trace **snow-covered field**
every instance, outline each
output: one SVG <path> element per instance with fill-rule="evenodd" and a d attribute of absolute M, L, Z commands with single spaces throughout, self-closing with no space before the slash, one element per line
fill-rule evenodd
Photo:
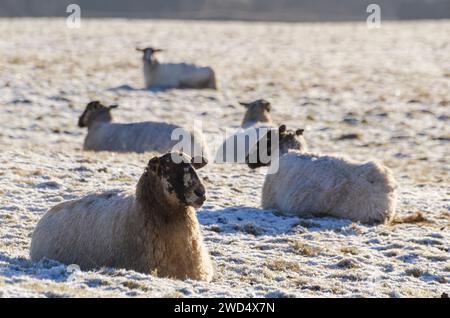
<path fill-rule="evenodd" d="M 148 297 L 360 297 L 437 297 L 450 290 L 450 21 L 430 22 L 384 23 L 380 30 L 368 30 L 364 23 L 310 24 L 112 20 L 83 20 L 82 29 L 67 29 L 63 19 L 0 19 L 0 297 L 125 297 L 129 296 Z M 305 128 L 305 135 L 313 152 L 347 154 L 356 159 L 377 158 L 392 168 L 399 183 L 398 224 L 369 226 L 331 218 L 299 219 L 260 209 L 260 193 L 266 170 L 252 171 L 241 165 L 210 165 L 200 171 L 208 190 L 208 200 L 198 213 L 207 245 L 216 264 L 217 274 L 212 283 L 164 279 L 125 270 L 104 268 L 97 271 L 82 272 L 51 261 L 31 262 L 28 255 L 30 239 L 35 224 L 48 209 L 60 202 L 102 190 L 133 188 L 151 155 L 82 152 L 81 147 L 86 131 L 77 127 L 77 121 L 87 102 L 94 99 L 121 105 L 114 113 L 116 121 L 160 120 L 187 125 L 198 119 L 210 139 L 227 129 L 238 127 L 245 111 L 236 101 L 250 101 L 263 97 L 272 102 L 274 120 L 291 128 Z M 211 65 L 217 71 L 220 89 L 216 91 L 175 90 L 160 92 L 142 91 L 141 55 L 133 48 L 147 44 L 168 49 L 160 59 Z M 406 218 L 421 212 L 423 218 Z"/>

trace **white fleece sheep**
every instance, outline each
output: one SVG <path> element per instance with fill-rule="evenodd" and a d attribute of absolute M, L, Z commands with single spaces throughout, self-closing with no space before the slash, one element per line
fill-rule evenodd
<path fill-rule="evenodd" d="M 202 155 L 208 158 L 208 148 L 203 136 L 200 132 L 192 132 L 179 126 L 162 122 L 144 122 L 123 124 L 121 123 L 112 123 L 112 117 L 110 111 L 117 106 L 115 105 L 108 107 L 103 106 L 99 101 L 89 102 L 84 112 L 80 117 L 78 122 L 79 126 L 88 128 L 88 133 L 84 142 L 84 149 L 98 151 L 136 152 L 141 153 L 149 151 L 153 151 L 163 153 L 174 150 L 182 150 L 191 156 L 198 156 Z M 172 140 L 172 134 L 175 130 L 182 132 L 185 137 L 180 140 Z M 189 148 L 178 149 L 174 149 L 174 146 L 179 145 L 180 141 Z"/>
<path fill-rule="evenodd" d="M 34 262 L 44 258 L 53 259 L 66 264 L 78 264 L 83 270 L 104 267 L 123 268 L 145 273 L 156 273 L 162 277 L 210 281 L 213 276 L 213 267 L 208 253 L 204 245 L 195 209 L 200 207 L 205 200 L 205 189 L 193 167 L 201 168 L 204 164 L 191 164 L 188 156 L 177 153 L 167 154 L 150 160 L 137 185 L 135 195 L 121 192 L 110 192 L 90 195 L 80 199 L 59 204 L 47 212 L 38 223 L 32 237 L 30 255 Z M 172 160 L 172 155 L 182 158 L 185 162 L 177 163 Z"/>
<path fill-rule="evenodd" d="M 162 51 L 161 49 L 149 48 L 136 50 L 143 52 L 143 65 L 145 82 L 146 88 L 199 88 L 197 89 L 204 88 L 216 89 L 216 84 L 215 73 L 211 67 L 203 67 L 191 64 L 181 63 L 161 63 L 155 58 L 154 53 Z"/>
<path fill-rule="evenodd" d="M 375 162 L 359 163 L 345 159 L 331 156 L 322 156 L 311 154 L 302 154 L 298 152 L 289 152 L 279 158 L 279 168 L 277 173 L 267 174 L 262 191 L 262 207 L 266 209 L 275 209 L 284 214 L 303 216 L 311 215 L 316 216 L 331 216 L 348 219 L 365 223 L 376 223 L 388 221 L 394 217 L 397 197 L 396 190 L 397 185 L 391 172 L 387 167 Z"/>

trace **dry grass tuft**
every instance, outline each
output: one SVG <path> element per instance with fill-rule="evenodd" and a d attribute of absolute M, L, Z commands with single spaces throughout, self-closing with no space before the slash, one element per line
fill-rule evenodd
<path fill-rule="evenodd" d="M 425 217 L 422 212 L 415 212 L 417 213 L 403 217 L 397 217 L 393 220 L 391 221 L 391 225 L 403 224 L 410 223 L 408 224 L 427 223 L 433 223 Z"/>
<path fill-rule="evenodd" d="M 405 275 L 410 276 L 417 278 L 418 278 L 424 274 L 423 270 L 419 269 L 421 268 L 412 268 L 405 270 Z"/>
<path fill-rule="evenodd" d="M 340 248 L 340 251 L 345 254 L 357 255 L 361 252 L 355 247 L 349 246 L 345 246 Z"/>
<path fill-rule="evenodd" d="M 336 264 L 336 265 L 338 268 L 345 269 L 355 269 L 360 267 L 358 263 L 355 261 L 351 259 L 343 259 Z"/>
<path fill-rule="evenodd" d="M 181 292 L 175 291 L 168 293 L 162 296 L 162 298 L 183 298 L 184 296 Z"/>
<path fill-rule="evenodd" d="M 306 256 L 315 256 L 319 255 L 322 251 L 322 249 L 318 247 L 298 241 L 291 241 L 290 244 L 296 253 Z"/>
<path fill-rule="evenodd" d="M 220 227 L 216 225 L 213 225 L 209 227 L 208 230 L 213 231 L 211 232 L 221 233 L 221 229 Z"/>
<path fill-rule="evenodd" d="M 130 289 L 138 289 L 144 291 L 148 291 L 148 287 L 144 285 L 138 283 L 132 280 L 127 280 L 122 283 L 123 286 Z"/>
<path fill-rule="evenodd" d="M 266 263 L 266 265 L 270 270 L 277 271 L 285 272 L 286 270 L 290 270 L 294 272 L 298 272 L 300 271 L 300 267 L 297 263 L 284 260 L 280 259 L 276 259 L 278 260 L 273 260 Z"/>

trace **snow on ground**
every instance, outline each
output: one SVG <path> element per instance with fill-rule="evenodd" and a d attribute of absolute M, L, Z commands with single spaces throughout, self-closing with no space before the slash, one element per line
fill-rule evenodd
<path fill-rule="evenodd" d="M 149 297 L 288 297 L 329 296 L 436 297 L 450 290 L 450 188 L 449 184 L 450 100 L 450 21 L 386 23 L 378 30 L 368 30 L 363 23 L 309 24 L 116 20 L 83 20 L 82 29 L 67 29 L 63 19 L 0 19 L 0 227 L 0 296 L 7 297 L 124 297 L 128 296 Z M 36 263 L 29 261 L 28 250 L 32 231 L 39 218 L 50 208 L 60 202 L 102 190 L 133 188 L 151 154 L 84 153 L 81 149 L 86 132 L 75 125 L 87 101 L 95 99 L 121 105 L 114 113 L 116 121 L 160 120 L 189 125 L 194 120 L 201 121 L 209 138 L 221 141 L 220 132 L 239 126 L 244 110 L 236 101 L 249 101 L 264 97 L 272 102 L 274 120 L 294 128 L 305 128 L 305 135 L 313 152 L 347 154 L 357 159 L 377 158 L 392 168 L 400 185 L 398 214 L 401 219 L 421 211 L 426 220 L 388 225 L 368 226 L 331 218 L 301 219 L 259 209 L 260 195 L 265 169 L 253 172 L 241 165 L 210 165 L 200 171 L 208 190 L 208 200 L 198 213 L 207 245 L 216 264 L 217 274 L 212 283 L 164 279 L 125 270 L 106 268 L 85 272 L 47 260 Z M 212 65 L 218 74 L 220 91 L 171 90 L 150 92 L 142 89 L 141 57 L 133 47 L 147 44 L 167 49 L 160 59 Z"/>

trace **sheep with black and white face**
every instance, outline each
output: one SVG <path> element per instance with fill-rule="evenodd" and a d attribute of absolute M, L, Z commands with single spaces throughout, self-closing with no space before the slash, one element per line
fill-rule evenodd
<path fill-rule="evenodd" d="M 330 216 L 349 219 L 353 221 L 372 224 L 388 222 L 394 218 L 397 199 L 397 184 L 390 169 L 379 163 L 372 161 L 361 163 L 343 157 L 320 155 L 290 151 L 285 154 L 272 160 L 276 160 L 277 170 L 267 174 L 264 183 L 262 193 L 262 208 L 267 209 L 275 209 L 284 214 L 304 217 L 309 216 Z"/>
<path fill-rule="evenodd" d="M 215 162 L 224 163 L 246 163 L 245 159 L 257 141 L 269 131 L 273 129 L 273 123 L 271 114 L 272 108 L 271 103 L 263 99 L 259 99 L 250 103 L 242 102 L 238 102 L 247 109 L 246 110 L 240 129 L 225 139 L 222 145 L 218 149 L 215 156 Z"/>
<path fill-rule="evenodd" d="M 204 156 L 208 159 L 209 151 L 205 139 L 202 132 L 189 130 L 180 126 L 163 122 L 151 122 L 151 121 L 131 123 L 113 123 L 112 120 L 111 110 L 117 108 L 117 105 L 107 106 L 102 105 L 99 101 L 93 101 L 88 103 L 78 122 L 79 127 L 87 127 L 88 133 L 84 142 L 84 150 L 101 151 L 130 152 L 135 152 L 139 153 L 148 152 L 154 152 L 165 153 L 169 151 L 178 150 L 182 151 L 191 156 Z"/>
<path fill-rule="evenodd" d="M 196 171 L 205 165 L 204 158 L 191 158 L 184 154 L 174 152 L 152 158 L 149 162 L 136 187 L 135 194 L 118 191 L 112 191 L 99 194 L 92 194 L 80 199 L 62 203 L 49 210 L 37 224 L 32 237 L 30 252 L 32 260 L 37 261 L 43 258 L 53 259 L 66 264 L 77 264 L 84 270 L 100 268 L 104 266 L 129 269 L 144 273 L 156 273 L 162 277 L 210 281 L 213 276 L 213 266 L 208 252 L 204 244 L 195 209 L 200 208 L 206 199 L 206 190 Z"/>
<path fill-rule="evenodd" d="M 304 129 L 295 129 L 297 130 L 287 129 L 286 125 L 281 125 L 276 129 L 272 129 L 260 138 L 250 150 L 246 158 L 246 163 L 250 169 L 255 169 L 264 166 L 270 165 L 273 156 L 281 156 L 291 151 L 296 151 L 304 153 L 308 151 L 308 145 L 303 135 L 304 133 Z"/>

